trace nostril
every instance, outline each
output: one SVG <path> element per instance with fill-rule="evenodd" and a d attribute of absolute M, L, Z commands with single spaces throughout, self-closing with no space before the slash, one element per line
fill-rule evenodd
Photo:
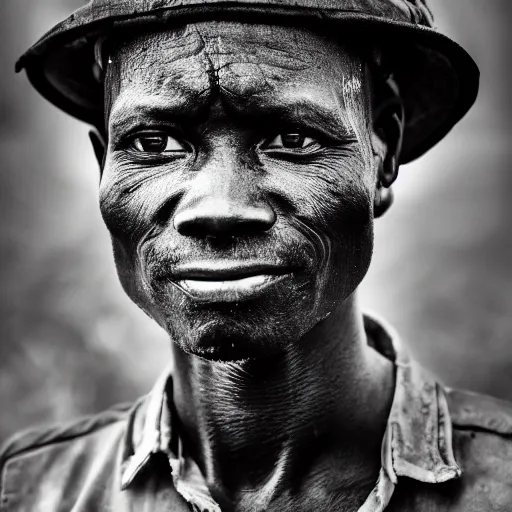
<path fill-rule="evenodd" d="M 269 207 L 264 207 L 260 208 L 251 208 L 243 211 L 235 212 L 229 212 L 192 210 L 184 211 L 177 213 L 174 219 L 174 226 L 179 233 L 185 236 L 204 237 L 208 236 L 221 237 L 238 237 L 254 235 L 269 230 L 274 224 L 276 220 L 275 212 Z"/>

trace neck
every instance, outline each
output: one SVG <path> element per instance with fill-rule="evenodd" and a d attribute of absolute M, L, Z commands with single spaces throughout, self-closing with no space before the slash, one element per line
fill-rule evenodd
<path fill-rule="evenodd" d="M 174 402 L 182 425 L 184 438 L 191 455 L 198 464 L 214 497 L 223 505 L 239 503 L 243 496 L 259 496 L 262 501 L 271 502 L 285 487 L 306 485 L 309 475 L 319 475 L 324 467 L 335 473 L 337 487 L 365 480 L 375 482 L 380 465 L 380 448 L 391 403 L 393 383 L 392 364 L 368 346 L 360 312 L 352 300 L 315 327 L 293 346 L 278 356 L 240 362 L 220 362 L 208 361 L 175 349 Z"/>

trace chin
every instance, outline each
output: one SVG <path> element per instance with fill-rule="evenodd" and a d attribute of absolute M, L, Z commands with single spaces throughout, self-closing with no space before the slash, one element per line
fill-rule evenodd
<path fill-rule="evenodd" d="M 325 272 L 306 275 L 292 275 L 241 297 L 235 302 L 230 295 L 215 296 L 213 301 L 192 296 L 180 287 L 163 280 L 148 281 L 147 293 L 138 304 L 167 331 L 173 343 L 184 352 L 205 359 L 219 361 L 237 361 L 267 357 L 286 352 L 298 344 L 302 337 L 333 311 L 355 287 L 347 287 L 347 276 L 328 267 Z"/>
<path fill-rule="evenodd" d="M 213 301 L 198 300 L 183 291 L 179 287 L 160 282 L 152 282 L 150 315 L 168 332 L 173 343 L 187 353 L 211 360 L 232 361 L 266 357 L 283 351 L 298 340 L 314 324 L 315 298 L 315 281 L 287 279 L 234 301 L 223 296 Z"/>
<path fill-rule="evenodd" d="M 185 352 L 208 360 L 225 361 L 236 361 L 266 357 L 285 352 L 287 348 L 296 343 L 316 322 L 306 311 L 276 309 L 272 312 L 266 304 L 232 306 L 220 305 L 200 308 L 194 311 L 176 312 L 167 318 L 165 327 L 173 342 Z"/>
<path fill-rule="evenodd" d="M 276 326 L 267 321 L 256 326 L 248 317 L 240 321 L 233 318 L 221 318 L 204 320 L 197 318 L 187 326 L 171 324 L 166 327 L 172 339 L 183 351 L 208 360 L 225 361 L 237 361 L 264 357 L 273 355 L 282 352 L 291 340 L 283 339 L 277 331 Z"/>

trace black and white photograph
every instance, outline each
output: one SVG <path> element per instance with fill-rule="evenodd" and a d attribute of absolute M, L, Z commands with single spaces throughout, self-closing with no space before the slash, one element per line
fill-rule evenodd
<path fill-rule="evenodd" d="M 502 0 L 0 0 L 0 99 L 0 512 L 512 512 L 512 1 Z"/>

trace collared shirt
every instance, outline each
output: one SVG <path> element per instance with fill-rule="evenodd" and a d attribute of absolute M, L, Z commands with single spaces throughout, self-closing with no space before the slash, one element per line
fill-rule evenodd
<path fill-rule="evenodd" d="M 11 440 L 0 454 L 0 512 L 144 512 L 220 511 L 219 507 L 211 497 L 202 474 L 192 461 L 184 457 L 176 422 L 169 410 L 166 391 L 172 388 L 172 373 L 168 371 L 161 376 L 150 394 L 132 405 L 113 409 L 69 424 L 24 433 Z M 412 360 L 394 332 L 375 318 L 366 316 L 365 326 L 370 342 L 375 349 L 394 362 L 396 371 L 394 397 L 382 445 L 381 468 L 378 482 L 358 512 L 453 512 L 512 511 L 512 405 L 496 399 L 463 391 L 454 391 L 440 385 L 433 376 Z"/>
<path fill-rule="evenodd" d="M 445 482 L 460 476 L 461 471 L 454 458 L 452 443 L 451 423 L 444 393 L 432 375 L 413 362 L 395 332 L 373 316 L 365 315 L 365 330 L 371 346 L 394 363 L 396 370 L 394 397 L 382 446 L 381 468 L 377 483 L 358 512 L 381 512 L 385 510 L 393 495 L 399 476 L 408 477 L 422 482 L 435 483 Z M 126 489 L 155 453 L 165 453 L 169 460 L 174 484 L 177 490 L 194 509 L 201 512 L 222 512 L 210 495 L 199 470 L 193 462 L 182 457 L 181 441 L 173 426 L 173 419 L 169 411 L 166 389 L 171 389 L 172 372 L 169 368 L 159 379 L 151 392 L 146 417 L 139 444 L 133 456 L 127 461 L 122 473 L 122 486 Z M 178 444 L 178 454 L 171 451 L 169 446 Z M 178 443 L 173 443 L 173 435 L 178 436 Z"/>

